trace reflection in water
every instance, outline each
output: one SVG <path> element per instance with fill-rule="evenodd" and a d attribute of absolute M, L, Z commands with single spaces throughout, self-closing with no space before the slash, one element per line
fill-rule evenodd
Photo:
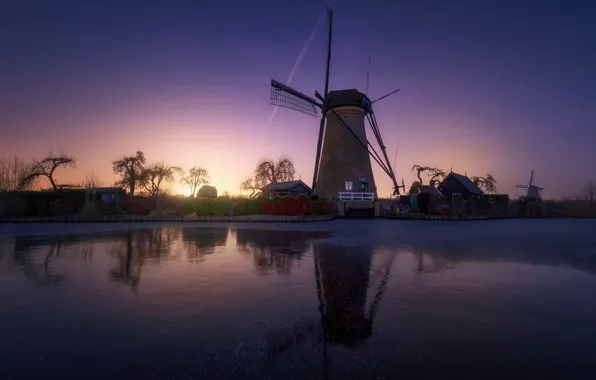
<path fill-rule="evenodd" d="M 136 291 L 140 280 L 141 269 L 143 262 L 143 258 L 140 254 L 142 251 L 137 245 L 135 250 L 133 247 L 133 241 L 135 240 L 133 237 L 134 232 L 128 230 L 125 234 L 125 238 L 113 252 L 112 250 L 112 255 L 116 256 L 117 260 L 116 266 L 109 271 L 110 279 L 128 284 Z M 140 233 L 140 231 L 135 232 Z"/>
<path fill-rule="evenodd" d="M 63 244 L 63 240 L 60 236 L 51 239 L 35 240 L 31 240 L 21 237 L 14 240 L 12 245 L 7 242 L 2 243 L 3 248 L 12 247 L 12 266 L 20 269 L 27 279 L 38 285 L 59 285 L 67 278 L 66 274 L 57 271 L 53 261 L 60 258 Z M 8 252 L 1 256 L 6 257 L 6 261 L 10 261 Z"/>
<path fill-rule="evenodd" d="M 3 301 L 0 317 L 0 378 L 95 378 L 309 378 L 393 378 L 398 371 L 405 378 L 511 378 L 511 373 L 532 373 L 532 377 L 594 378 L 593 352 L 596 348 L 596 302 L 592 301 L 596 283 L 596 256 L 592 242 L 569 250 L 553 249 L 553 242 L 520 243 L 521 239 L 500 242 L 490 236 L 471 239 L 466 231 L 442 239 L 404 242 L 387 230 L 382 245 L 372 238 L 341 246 L 341 239 L 324 239 L 329 233 L 184 227 L 131 230 L 92 235 L 35 237 L 17 236 L 0 238 L 0 297 Z M 284 276 L 261 276 L 277 272 Z"/>
<path fill-rule="evenodd" d="M 173 255 L 178 245 L 182 246 L 187 261 L 196 263 L 202 261 L 204 255 L 215 252 L 215 248 L 226 244 L 228 229 L 167 228 L 126 231 L 125 234 L 112 237 L 119 243 L 112 250 L 112 254 L 117 260 L 116 266 L 110 270 L 110 279 L 128 284 L 136 291 L 140 282 L 142 269 L 147 262 L 159 263 L 163 260 L 167 260 Z"/>
<path fill-rule="evenodd" d="M 317 309 L 320 317 L 318 324 L 321 333 L 317 335 L 317 323 L 306 324 L 301 327 L 291 327 L 286 329 L 292 336 L 280 339 L 283 333 L 271 334 L 268 344 L 268 356 L 270 360 L 284 358 L 287 352 L 310 337 L 314 338 L 314 344 L 320 346 L 323 379 L 329 378 L 331 361 L 328 343 L 349 348 L 362 344 L 372 333 L 374 319 L 387 285 L 396 252 L 376 252 L 372 247 L 343 247 L 324 244 L 315 244 L 313 265 L 318 305 Z M 373 269 L 374 255 L 382 256 L 380 267 Z"/>
<path fill-rule="evenodd" d="M 326 341 L 333 343 L 340 343 L 346 346 L 352 346 L 369 337 L 372 331 L 372 322 L 367 312 L 366 301 L 372 257 L 370 250 L 359 250 L 328 246 L 320 246 L 315 249 L 315 269 L 318 273 L 317 281 L 320 281 L 321 300 L 323 307 L 322 323 Z"/>
<path fill-rule="evenodd" d="M 225 246 L 228 235 L 228 229 L 218 228 L 207 229 L 195 228 L 184 228 L 182 231 L 182 240 L 187 257 L 189 262 L 200 262 L 204 260 L 204 256 L 215 252 L 216 247 Z"/>
<path fill-rule="evenodd" d="M 313 239 L 319 239 L 331 236 L 326 232 L 283 231 L 275 230 L 254 230 L 238 229 L 236 232 L 237 244 L 238 250 L 243 253 L 252 255 L 254 264 L 259 274 L 267 274 L 270 270 L 275 269 L 278 273 L 287 275 L 291 274 L 292 267 L 295 261 L 299 261 L 308 247 L 308 242 Z"/>

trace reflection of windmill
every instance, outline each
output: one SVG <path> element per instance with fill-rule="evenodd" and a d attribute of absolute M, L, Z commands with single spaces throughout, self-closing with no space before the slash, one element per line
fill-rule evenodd
<path fill-rule="evenodd" d="M 541 191 L 542 193 L 543 188 L 536 186 L 533 184 L 534 176 L 534 170 L 532 170 L 528 185 L 516 185 L 517 188 L 522 188 L 526 190 L 526 198 L 529 199 L 533 199 L 540 200 L 542 197 Z"/>
<path fill-rule="evenodd" d="M 278 339 L 279 334 L 275 334 L 275 338 L 269 342 L 269 357 L 272 359 L 280 356 L 310 336 L 316 335 L 315 344 L 321 344 L 323 367 L 323 377 L 328 378 L 329 353 L 327 344 L 339 344 L 346 347 L 355 346 L 367 339 L 372 334 L 372 328 L 376 312 L 386 288 L 396 252 L 389 253 L 388 259 L 379 274 L 380 278 L 378 289 L 367 303 L 367 296 L 374 275 L 371 277 L 372 254 L 358 250 L 352 250 L 331 246 L 321 245 L 314 248 L 314 267 L 318 301 L 319 323 L 313 322 L 301 327 L 291 329 L 293 335 L 282 340 Z M 338 249 L 342 252 L 334 252 Z"/>
<path fill-rule="evenodd" d="M 355 189 L 360 182 L 359 178 L 366 179 L 363 192 L 376 192 L 370 158 L 371 156 L 392 180 L 394 187 L 394 194 L 399 194 L 399 190 L 392 167 L 391 167 L 375 116 L 372 109 L 372 104 L 398 91 L 396 90 L 384 96 L 372 101 L 364 94 L 355 89 L 328 91 L 329 84 L 332 32 L 332 10 L 328 8 L 329 32 L 326 73 L 323 96 L 315 90 L 315 95 L 320 102 L 275 80 L 271 80 L 271 104 L 295 110 L 316 117 L 318 108 L 322 112 L 317 145 L 312 186 L 314 194 L 324 197 L 337 197 L 338 193 Z M 366 137 L 364 117 L 367 118 L 381 151 L 382 158 Z"/>

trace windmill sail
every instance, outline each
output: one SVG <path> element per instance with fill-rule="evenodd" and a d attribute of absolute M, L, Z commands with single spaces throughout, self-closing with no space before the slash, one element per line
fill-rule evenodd
<path fill-rule="evenodd" d="M 306 95 L 287 86 L 273 79 L 271 81 L 271 93 L 270 104 L 273 105 L 298 111 L 314 117 L 317 117 L 317 108 L 321 109 L 321 104 Z"/>

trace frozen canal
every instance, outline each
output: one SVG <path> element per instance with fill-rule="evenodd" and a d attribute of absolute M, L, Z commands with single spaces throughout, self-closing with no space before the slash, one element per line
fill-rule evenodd
<path fill-rule="evenodd" d="M 328 223 L 240 224 L 0 224 L 0 379 L 196 379 L 235 378 L 270 379 L 303 378 L 308 379 L 395 378 L 511 379 L 546 378 L 596 379 L 596 220 L 499 220 L 471 222 L 409 221 L 339 221 Z"/>

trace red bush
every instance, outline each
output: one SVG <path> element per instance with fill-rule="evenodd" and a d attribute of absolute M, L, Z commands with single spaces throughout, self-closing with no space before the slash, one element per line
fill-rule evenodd
<path fill-rule="evenodd" d="M 312 212 L 313 214 L 322 215 L 329 215 L 333 213 L 334 204 L 333 202 L 325 201 L 313 201 L 312 204 Z"/>
<path fill-rule="evenodd" d="M 308 199 L 304 197 L 283 197 L 280 201 L 266 200 L 259 209 L 259 212 L 263 214 L 297 216 L 303 216 L 309 214 L 328 215 L 332 214 L 334 205 L 332 202 L 324 201 L 314 201 L 312 202 Z"/>

